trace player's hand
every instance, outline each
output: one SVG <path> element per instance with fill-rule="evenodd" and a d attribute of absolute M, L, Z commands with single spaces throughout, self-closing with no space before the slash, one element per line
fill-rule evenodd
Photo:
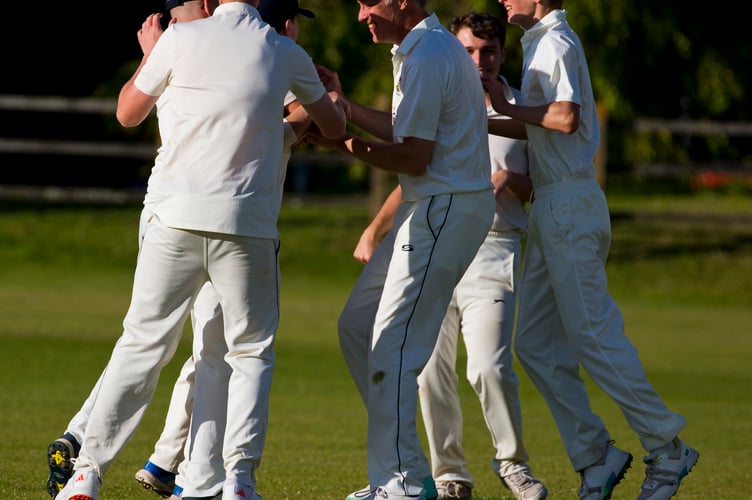
<path fill-rule="evenodd" d="M 353 257 L 359 262 L 365 265 L 370 259 L 380 242 L 374 233 L 367 228 L 362 234 L 353 253 Z"/>
<path fill-rule="evenodd" d="M 318 145 L 330 149 L 344 152 L 348 152 L 346 141 L 352 138 L 352 135 L 348 133 L 343 134 L 341 137 L 333 139 L 323 136 L 317 127 L 311 127 L 305 138 L 306 142 Z"/>
<path fill-rule="evenodd" d="M 336 91 L 329 91 L 328 93 L 333 102 L 337 105 L 341 107 L 344 113 L 346 120 L 350 121 L 351 115 L 351 110 L 349 102 L 342 95 L 342 94 Z"/>
<path fill-rule="evenodd" d="M 505 170 L 499 170 L 492 173 L 491 179 L 494 189 L 494 195 L 496 196 L 506 188 L 508 179 L 508 172 Z"/>
<path fill-rule="evenodd" d="M 322 65 L 315 65 L 319 77 L 326 90 L 331 92 L 332 91 L 339 93 L 340 95 L 344 95 L 342 89 L 338 74 L 334 71 Z"/>
<path fill-rule="evenodd" d="M 484 89 L 490 97 L 492 106 L 496 112 L 504 115 L 508 115 L 511 104 L 507 100 L 505 96 L 503 82 L 497 78 L 492 78 L 485 76 L 481 76 L 481 81 Z"/>
<path fill-rule="evenodd" d="M 144 55 L 144 56 L 148 56 L 159 38 L 162 34 L 163 30 L 160 22 L 162 14 L 160 13 L 156 13 L 147 17 L 137 35 L 138 41 Z"/>

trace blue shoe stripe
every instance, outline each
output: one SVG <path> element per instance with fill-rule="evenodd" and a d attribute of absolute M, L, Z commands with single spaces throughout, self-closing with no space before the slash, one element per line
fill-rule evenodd
<path fill-rule="evenodd" d="M 153 475 L 163 483 L 168 483 L 173 482 L 175 478 L 175 474 L 171 472 L 165 470 L 149 461 L 147 461 L 143 468 L 147 471 Z"/>

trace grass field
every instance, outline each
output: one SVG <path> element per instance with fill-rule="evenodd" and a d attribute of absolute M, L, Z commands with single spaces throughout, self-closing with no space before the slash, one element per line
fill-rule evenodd
<path fill-rule="evenodd" d="M 670 408 L 686 416 L 688 423 L 682 437 L 701 452 L 700 462 L 685 482 L 676 499 L 750 499 L 752 479 L 752 371 L 752 198 L 677 197 L 611 197 L 614 241 L 608 267 L 611 291 L 624 311 L 629 336 L 637 346 L 650 379 Z M 84 400 L 108 359 L 129 302 L 140 207 L 86 207 L 0 203 L 0 431 L 0 497 L 6 499 L 46 499 L 46 445 L 60 435 Z M 364 204 L 285 206 L 281 217 L 282 317 L 277 343 L 278 364 L 273 386 L 270 431 L 259 477 L 259 491 L 266 500 L 341 500 L 345 494 L 366 484 L 365 449 L 366 413 L 342 361 L 336 338 L 336 319 L 360 268 L 350 254 L 367 217 Z M 580 479 L 571 469 L 548 409 L 519 367 L 525 438 L 534 471 L 547 484 L 552 499 L 575 498 Z M 162 426 L 171 386 L 189 350 L 188 330 L 175 359 L 164 369 L 157 392 L 138 431 L 105 477 L 103 499 L 158 499 L 137 486 L 132 476 L 148 457 Z M 477 400 L 467 383 L 460 387 L 465 411 L 465 447 L 476 482 L 476 500 L 511 499 L 490 470 L 492 452 Z M 619 445 L 635 454 L 633 468 L 611 498 L 618 500 L 636 497 L 643 474 L 640 445 L 614 404 L 592 385 L 592 407 L 601 415 Z"/>

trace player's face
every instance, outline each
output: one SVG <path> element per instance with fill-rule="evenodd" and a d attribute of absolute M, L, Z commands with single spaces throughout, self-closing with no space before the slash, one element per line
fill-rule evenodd
<path fill-rule="evenodd" d="M 367 23 L 369 29 L 374 43 L 386 43 L 399 44 L 409 30 L 405 30 L 403 26 L 404 22 L 404 17 L 400 8 L 400 0 L 394 0 L 390 2 L 386 0 L 358 0 L 359 8 L 358 21 Z"/>
<path fill-rule="evenodd" d="M 526 28 L 530 27 L 537 22 L 535 18 L 536 6 L 536 0 L 499 0 L 499 3 L 503 5 L 507 12 L 507 20 L 510 24 L 514 24 Z"/>
<path fill-rule="evenodd" d="M 505 52 L 501 47 L 499 39 L 487 40 L 475 36 L 470 28 L 464 27 L 458 31 L 456 35 L 471 57 L 479 71 L 481 77 L 490 79 L 494 79 L 498 77 L 501 65 L 505 57 Z"/>

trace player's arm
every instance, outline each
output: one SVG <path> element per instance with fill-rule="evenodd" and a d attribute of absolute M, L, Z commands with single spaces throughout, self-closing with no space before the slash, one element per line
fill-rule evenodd
<path fill-rule="evenodd" d="M 292 129 L 295 135 L 298 139 L 302 137 L 311 125 L 312 125 L 313 121 L 311 117 L 304 107 L 297 101 L 295 101 L 287 107 L 290 111 L 285 118 L 285 119 Z"/>
<path fill-rule="evenodd" d="M 538 106 L 525 106 L 513 104 L 507 100 L 503 91 L 502 83 L 498 79 L 494 79 L 481 77 L 483 85 L 491 99 L 491 103 L 495 111 L 522 123 L 562 132 L 566 134 L 574 133 L 579 128 L 580 114 L 580 104 L 568 101 L 556 101 Z M 527 138 L 513 135 L 515 124 L 504 125 L 497 123 L 492 124 L 489 119 L 489 133 L 515 138 Z"/>
<path fill-rule="evenodd" d="M 501 106 L 502 111 L 494 105 L 494 109 L 498 112 L 525 123 L 552 130 L 558 131 L 567 134 L 572 134 L 578 129 L 580 117 L 580 106 L 574 102 L 564 101 L 556 101 L 545 105 L 537 106 L 528 106 L 514 105 L 507 102 L 507 106 Z"/>
<path fill-rule="evenodd" d="M 387 112 L 374 109 L 349 100 L 352 115 L 350 121 L 357 126 L 374 136 L 384 141 L 390 142 L 393 141 L 391 115 Z"/>
<path fill-rule="evenodd" d="M 312 119 L 321 134 L 325 137 L 333 139 L 342 136 L 345 132 L 347 117 L 347 104 L 338 99 L 333 100 L 329 93 L 325 92 L 320 99 L 313 103 L 309 104 L 303 106 Z"/>
<path fill-rule="evenodd" d="M 149 114 L 151 110 L 157 102 L 158 96 L 151 96 L 142 92 L 134 85 L 134 81 L 139 72 L 146 61 L 146 57 L 144 57 L 136 71 L 132 77 L 122 88 L 118 98 L 116 112 L 116 118 L 123 127 L 133 127 L 141 124 Z"/>
<path fill-rule="evenodd" d="M 318 134 L 311 137 L 311 141 L 329 148 L 339 150 L 375 167 L 388 171 L 398 173 L 403 173 L 415 176 L 425 175 L 434 147 L 434 141 L 425 140 L 413 137 L 407 137 L 401 142 L 390 142 L 367 139 L 348 133 L 337 139 L 333 140 L 322 139 Z"/>
<path fill-rule="evenodd" d="M 494 194 L 497 195 L 505 189 L 509 189 L 513 193 L 524 203 L 530 200 L 530 197 L 533 190 L 532 182 L 529 176 L 521 174 L 508 170 L 498 170 L 492 174 L 491 180 L 494 186 Z"/>
<path fill-rule="evenodd" d="M 150 53 L 163 31 L 160 22 L 161 14 L 153 14 L 147 17 L 137 35 L 143 54 L 142 60 L 132 76 L 121 89 L 116 107 L 116 117 L 123 127 L 132 127 L 141 124 L 146 118 L 159 97 L 145 94 L 135 87 L 134 82 L 147 60 Z"/>
<path fill-rule="evenodd" d="M 391 142 L 393 138 L 392 133 L 392 123 L 390 113 L 378 110 L 368 107 L 346 98 L 342 89 L 338 74 L 334 71 L 321 65 L 316 65 L 316 67 L 319 77 L 327 90 L 338 93 L 349 105 L 350 111 L 349 121 L 370 134 L 384 141 Z"/>
<path fill-rule="evenodd" d="M 488 118 L 488 133 L 491 134 L 516 139 L 527 140 L 527 132 L 524 121 L 506 118 Z"/>
<path fill-rule="evenodd" d="M 353 257 L 358 261 L 364 264 L 369 261 L 373 253 L 380 243 L 384 236 L 393 226 L 395 214 L 399 205 L 402 200 L 402 194 L 401 187 L 398 185 L 389 195 L 371 222 L 362 233 L 353 253 Z"/>

